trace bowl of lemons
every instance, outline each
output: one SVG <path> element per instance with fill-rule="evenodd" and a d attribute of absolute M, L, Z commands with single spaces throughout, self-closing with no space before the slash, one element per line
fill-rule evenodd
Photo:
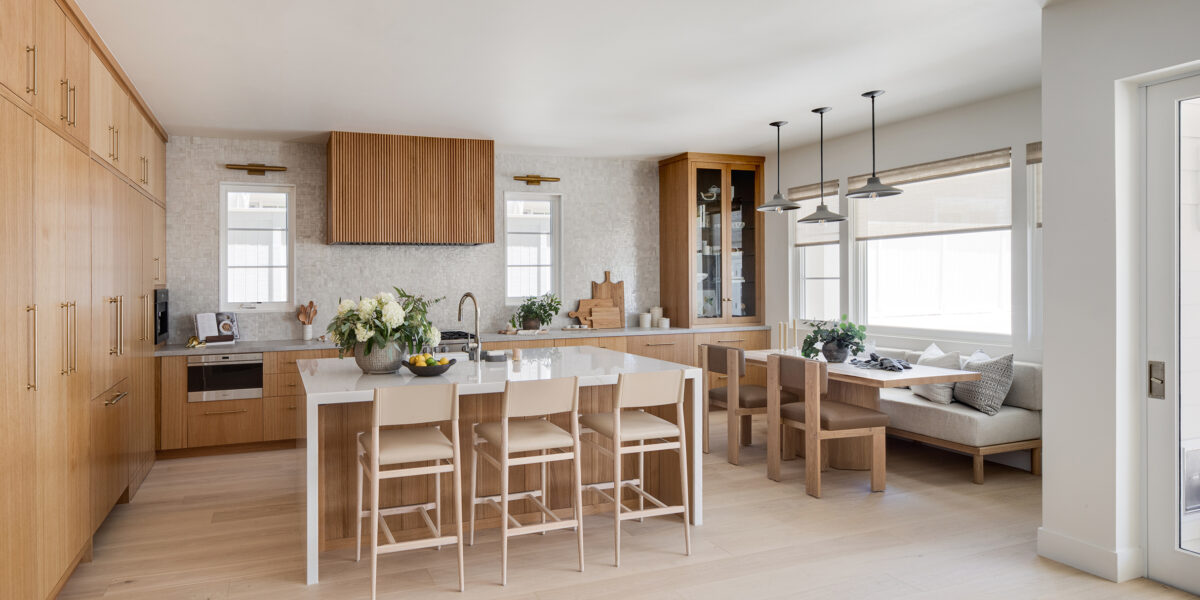
<path fill-rule="evenodd" d="M 445 357 L 439 359 L 430 353 L 412 355 L 402 363 L 409 371 L 418 376 L 436 376 L 445 373 L 450 367 L 456 363 L 456 360 Z"/>

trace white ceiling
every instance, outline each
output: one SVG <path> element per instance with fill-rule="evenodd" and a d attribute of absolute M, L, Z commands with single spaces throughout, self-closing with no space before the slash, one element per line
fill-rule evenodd
<path fill-rule="evenodd" d="M 825 117 L 827 138 L 860 130 L 869 125 L 869 103 L 858 94 L 874 87 L 888 90 L 877 105 L 881 124 L 1038 85 L 1040 78 L 1040 2 L 1036 0 L 760 0 L 619 0 L 615 1 L 457 0 L 416 2 L 392 0 L 76 0 L 170 134 L 320 141 L 329 129 L 495 139 L 499 149 L 530 153 L 647 158 L 685 151 L 762 153 L 774 150 L 774 132 L 766 123 L 780 119 L 793 122 L 783 130 L 785 148 L 814 141 L 818 127 L 810 108 L 828 104 L 836 109 Z"/>

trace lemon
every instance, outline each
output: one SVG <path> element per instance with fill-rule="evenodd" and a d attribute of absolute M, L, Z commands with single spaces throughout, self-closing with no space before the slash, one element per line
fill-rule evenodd
<path fill-rule="evenodd" d="M 426 353 L 423 355 L 426 360 L 434 358 L 432 354 L 430 353 Z"/>
<path fill-rule="evenodd" d="M 445 365 L 449 363 L 449 358 L 444 357 L 438 361 L 439 366 L 440 365 Z"/>

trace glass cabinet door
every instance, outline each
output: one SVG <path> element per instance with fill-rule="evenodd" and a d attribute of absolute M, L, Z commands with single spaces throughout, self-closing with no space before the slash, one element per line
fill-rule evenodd
<path fill-rule="evenodd" d="M 728 275 L 730 307 L 730 317 L 757 317 L 758 295 L 757 266 L 762 257 L 756 256 L 757 238 L 763 234 L 757 227 L 756 197 L 758 199 L 759 173 L 755 168 L 733 166 L 730 171 L 729 200 L 730 223 L 729 246 L 729 271 Z"/>
<path fill-rule="evenodd" d="M 724 202 L 723 167 L 716 165 L 711 167 L 698 166 L 694 169 L 696 202 L 695 218 L 696 222 L 695 249 L 695 317 L 699 319 L 722 319 L 726 316 L 723 292 L 723 265 L 724 247 L 723 206 Z"/>

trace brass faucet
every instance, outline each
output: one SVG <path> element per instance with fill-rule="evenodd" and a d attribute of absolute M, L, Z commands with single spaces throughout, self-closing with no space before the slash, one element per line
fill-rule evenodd
<path fill-rule="evenodd" d="M 473 350 L 471 340 L 468 340 L 468 354 L 470 359 L 477 362 L 481 359 L 480 353 L 481 345 L 481 339 L 479 335 L 479 329 L 480 311 L 476 297 L 470 292 L 466 292 L 460 299 L 458 307 L 458 321 L 462 323 L 463 317 L 463 306 L 466 300 L 470 298 L 474 307 L 474 348 Z"/>

